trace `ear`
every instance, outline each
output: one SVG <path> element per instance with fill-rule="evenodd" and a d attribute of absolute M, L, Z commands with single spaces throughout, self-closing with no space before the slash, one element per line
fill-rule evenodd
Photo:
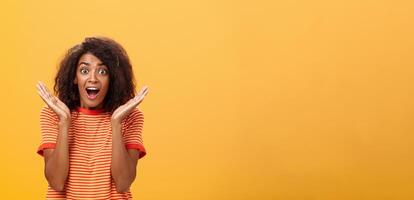
<path fill-rule="evenodd" d="M 77 83 L 77 78 L 76 76 L 73 82 L 76 86 Z"/>

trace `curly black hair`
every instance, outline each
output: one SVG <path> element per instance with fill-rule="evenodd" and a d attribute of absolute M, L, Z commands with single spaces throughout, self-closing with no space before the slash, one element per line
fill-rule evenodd
<path fill-rule="evenodd" d="M 108 67 L 109 73 L 109 86 L 108 91 L 104 100 L 104 109 L 109 112 L 113 112 L 117 108 L 122 105 L 135 96 L 135 82 L 131 63 L 127 54 L 123 47 L 112 39 L 104 37 L 87 37 L 82 43 L 70 48 L 60 63 L 58 72 L 55 79 L 54 91 L 60 100 L 67 105 L 70 110 L 72 110 L 80 106 L 80 100 L 78 88 L 74 81 L 76 75 L 77 65 L 81 56 L 87 53 L 91 53 L 98 58 Z"/>

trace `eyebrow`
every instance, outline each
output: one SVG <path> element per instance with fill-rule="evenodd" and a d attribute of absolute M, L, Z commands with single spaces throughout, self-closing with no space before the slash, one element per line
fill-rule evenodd
<path fill-rule="evenodd" d="M 90 63 L 82 61 L 78 64 L 80 65 L 84 64 L 85 65 L 90 66 Z M 99 63 L 98 66 L 107 66 L 103 63 Z"/>

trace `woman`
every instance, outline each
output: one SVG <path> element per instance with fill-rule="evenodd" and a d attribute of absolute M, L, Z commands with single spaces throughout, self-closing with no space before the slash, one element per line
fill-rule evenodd
<path fill-rule="evenodd" d="M 137 161 L 146 154 L 141 135 L 143 124 L 143 113 L 137 107 L 142 101 L 148 91 L 148 87 L 145 86 L 134 96 L 135 83 L 132 68 L 127 54 L 123 48 L 112 39 L 92 37 L 86 39 L 81 43 L 71 48 L 61 62 L 59 70 L 56 76 L 54 90 L 57 96 L 52 95 L 43 83 L 39 82 L 37 86 L 38 93 L 47 106 L 42 108 L 40 118 L 42 140 L 37 152 L 44 157 L 45 165 L 45 176 L 49 184 L 46 199 L 133 199 L 129 189 L 136 176 Z"/>

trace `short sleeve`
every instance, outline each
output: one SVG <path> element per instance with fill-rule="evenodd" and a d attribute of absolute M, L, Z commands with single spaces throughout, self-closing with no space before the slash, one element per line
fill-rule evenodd
<path fill-rule="evenodd" d="M 144 116 L 142 111 L 141 111 L 137 108 L 135 108 L 127 117 L 125 120 L 125 123 L 123 127 L 123 137 L 125 145 L 127 149 L 135 149 L 139 151 L 140 152 L 139 157 L 140 158 L 144 157 L 146 154 L 146 150 L 143 144 L 142 135 L 143 126 L 144 120 Z"/>
<path fill-rule="evenodd" d="M 43 153 L 44 149 L 53 148 L 55 148 L 58 134 L 58 119 L 57 115 L 48 107 L 46 106 L 41 109 L 40 116 L 41 141 L 40 145 L 37 150 L 37 153 L 43 157 Z"/>

